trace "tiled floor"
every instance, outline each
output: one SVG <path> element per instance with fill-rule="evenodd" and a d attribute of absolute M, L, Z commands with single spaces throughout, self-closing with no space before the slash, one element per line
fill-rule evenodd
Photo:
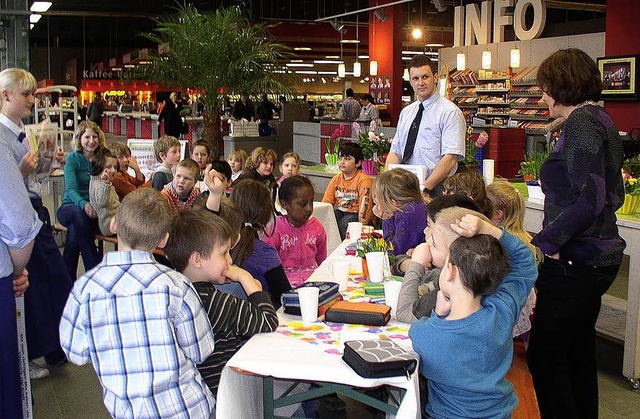
<path fill-rule="evenodd" d="M 110 417 L 102 403 L 102 389 L 91 365 L 77 366 L 68 363 L 62 366 L 51 369 L 51 375 L 45 379 L 32 381 L 32 391 L 35 403 L 33 416 L 37 419 L 88 419 L 106 419 Z M 632 390 L 627 379 L 621 375 L 622 365 L 622 345 L 603 339 L 599 339 L 598 350 L 599 357 L 600 417 L 610 419 L 638 417 L 640 410 L 640 390 Z M 615 298 L 626 299 L 628 264 L 608 293 Z M 357 403 L 348 402 L 346 418 L 372 418 L 371 413 L 367 412 Z M 333 414 L 332 419 L 340 419 Z M 237 418 L 241 419 L 254 419 L 252 418 Z"/>
<path fill-rule="evenodd" d="M 50 377 L 32 382 L 32 388 L 35 401 L 34 412 L 34 419 L 88 419 L 106 419 L 110 417 L 103 405 L 101 387 L 91 365 L 77 366 L 70 364 L 66 364 L 60 367 L 52 369 Z M 622 346 L 603 340 L 599 340 L 599 349 L 601 369 L 599 374 L 600 396 L 600 417 L 608 419 L 619 419 L 637 417 L 640 410 L 640 390 L 631 390 L 627 380 L 620 374 L 622 359 Z M 355 403 L 348 403 L 348 409 L 347 418 L 370 418 L 371 414 L 365 411 Z"/>

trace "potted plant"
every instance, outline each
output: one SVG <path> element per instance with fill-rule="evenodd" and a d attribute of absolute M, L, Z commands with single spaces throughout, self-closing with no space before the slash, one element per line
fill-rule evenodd
<path fill-rule="evenodd" d="M 475 141 L 472 137 L 473 129 L 470 125 L 467 129 L 465 141 L 465 158 L 459 162 L 458 172 L 473 170 L 477 170 L 481 163 L 478 159 L 482 160 L 483 156 L 483 148 L 489 139 L 488 134 L 484 131 L 480 132 L 480 133 Z"/>
<path fill-rule="evenodd" d="M 394 263 L 396 257 L 390 252 L 394 249 L 392 243 L 384 240 L 381 234 L 373 232 L 370 236 L 363 240 L 358 241 L 357 255 L 362 258 L 362 263 L 363 275 L 366 280 L 369 276 L 370 282 L 382 282 L 385 276 L 390 275 L 390 265 Z M 375 268 L 372 266 L 382 263 L 382 265 Z M 372 268 L 370 272 L 369 267 Z"/>
<path fill-rule="evenodd" d="M 364 159 L 362 163 L 362 167 L 364 172 L 369 175 L 374 175 L 378 174 L 381 168 L 384 167 L 385 161 L 391 146 L 391 141 L 381 132 L 377 134 L 375 121 L 372 121 L 368 131 L 363 131 L 358 123 L 354 122 L 352 126 L 353 131 L 358 139 L 358 143 L 361 147 L 363 151 L 363 155 Z"/>
<path fill-rule="evenodd" d="M 542 192 L 539 181 L 540 177 L 540 172 L 542 165 L 546 160 L 551 152 L 551 148 L 547 145 L 543 150 L 533 150 L 525 155 L 524 159 L 520 164 L 519 176 L 523 176 L 525 182 L 527 187 L 529 198 L 535 200 L 544 200 L 544 195 Z"/>
<path fill-rule="evenodd" d="M 327 151 L 325 154 L 325 160 L 327 165 L 329 169 L 334 171 L 338 169 L 338 158 L 339 150 L 341 145 L 342 139 L 345 135 L 345 124 L 340 124 L 338 128 L 335 129 L 331 136 L 327 139 L 325 143 Z"/>
<path fill-rule="evenodd" d="M 615 213 L 619 215 L 630 215 L 635 213 L 640 205 L 640 182 L 637 177 L 640 176 L 640 156 L 636 156 L 626 160 L 623 164 L 622 175 L 624 183 L 625 197 L 623 204 Z"/>

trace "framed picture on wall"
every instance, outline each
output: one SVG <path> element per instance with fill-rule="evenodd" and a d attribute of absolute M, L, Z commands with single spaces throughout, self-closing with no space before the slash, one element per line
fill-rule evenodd
<path fill-rule="evenodd" d="M 631 56 L 603 57 L 597 59 L 598 66 L 604 86 L 602 93 L 602 98 L 606 100 L 638 100 L 638 76 L 637 72 L 640 55 L 629 55 Z"/>

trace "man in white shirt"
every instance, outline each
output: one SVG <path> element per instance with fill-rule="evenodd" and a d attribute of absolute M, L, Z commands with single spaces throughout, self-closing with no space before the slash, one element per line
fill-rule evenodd
<path fill-rule="evenodd" d="M 385 169 L 390 164 L 400 163 L 414 165 L 424 165 L 427 169 L 427 177 L 422 183 L 425 192 L 433 197 L 442 195 L 442 181 L 455 173 L 458 161 L 464 159 L 466 124 L 463 114 L 457 106 L 446 98 L 441 97 L 437 91 L 437 75 L 434 64 L 427 55 L 416 55 L 410 62 L 410 81 L 418 99 L 403 109 L 400 114 L 397 130 L 385 164 Z M 411 141 L 410 131 L 413 131 L 413 141 Z"/>

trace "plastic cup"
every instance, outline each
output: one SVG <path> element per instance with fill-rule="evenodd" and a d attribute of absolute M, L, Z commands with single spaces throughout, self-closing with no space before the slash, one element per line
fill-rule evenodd
<path fill-rule="evenodd" d="M 351 260 L 338 260 L 333 262 L 331 266 L 332 271 L 332 275 L 335 282 L 339 284 L 339 291 L 346 291 L 348 287 L 348 281 L 351 264 Z"/>
<path fill-rule="evenodd" d="M 299 299 L 302 318 L 303 323 L 308 324 L 313 323 L 318 317 L 318 306 L 319 288 L 315 287 L 305 287 L 298 289 L 298 293 Z"/>
<path fill-rule="evenodd" d="M 391 307 L 391 315 L 396 319 L 396 313 L 400 290 L 402 285 L 402 282 L 391 279 L 384 282 L 385 304 Z"/>
<path fill-rule="evenodd" d="M 365 254 L 369 274 L 369 278 L 372 283 L 379 283 L 383 281 L 384 277 L 384 258 L 387 257 L 386 252 L 370 252 Z"/>
<path fill-rule="evenodd" d="M 351 242 L 354 242 L 360 239 L 362 234 L 362 226 L 363 226 L 361 222 L 350 222 L 349 221 L 347 230 L 348 238 Z"/>

